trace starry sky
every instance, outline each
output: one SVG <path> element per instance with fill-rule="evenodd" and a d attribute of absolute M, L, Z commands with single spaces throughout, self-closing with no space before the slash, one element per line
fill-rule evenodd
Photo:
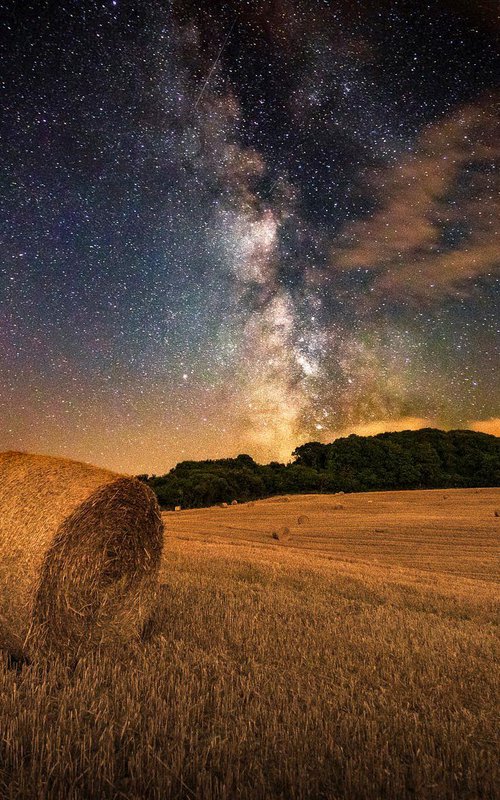
<path fill-rule="evenodd" d="M 223 457 L 246 451 L 260 461 L 289 459 L 293 448 L 307 440 L 329 441 L 340 435 L 432 426 L 500 432 L 499 307 L 499 25 L 494 2 L 263 0 L 199 3 L 188 0 L 84 0 L 0 2 L 2 13 L 2 186 L 0 278 L 0 448 L 60 454 L 127 472 L 163 473 L 180 460 Z"/>

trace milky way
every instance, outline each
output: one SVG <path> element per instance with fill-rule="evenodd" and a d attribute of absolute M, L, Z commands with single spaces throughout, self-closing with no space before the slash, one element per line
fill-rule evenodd
<path fill-rule="evenodd" d="M 434 425 L 500 432 L 498 369 L 499 204 L 498 21 L 486 5 L 462 3 L 300 1 L 213 3 L 107 0 L 103 2 L 3 3 L 3 182 L 0 333 L 0 447 L 61 454 L 132 472 L 163 472 L 182 459 L 220 457 L 246 452 L 261 460 L 287 460 L 295 446 L 310 439 L 329 441 L 336 436 Z"/>

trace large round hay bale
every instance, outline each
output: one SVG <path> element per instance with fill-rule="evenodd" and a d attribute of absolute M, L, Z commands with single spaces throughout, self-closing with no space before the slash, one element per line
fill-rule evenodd
<path fill-rule="evenodd" d="M 84 647 L 138 638 L 150 616 L 155 597 L 163 542 L 163 526 L 155 495 L 147 486 L 135 479 L 69 460 L 12 452 L 0 454 L 0 646 L 19 656 L 30 656 L 44 651 L 75 655 Z"/>

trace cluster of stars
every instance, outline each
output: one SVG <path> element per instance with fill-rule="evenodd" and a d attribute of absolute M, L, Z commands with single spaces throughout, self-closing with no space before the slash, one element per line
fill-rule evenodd
<path fill-rule="evenodd" d="M 290 0 L 275 4 L 243 0 L 237 4 L 108 0 L 86 4 L 71 0 L 50 14 L 42 3 L 0 4 L 5 21 L 3 84 L 4 242 L 1 265 L 0 447 L 59 453 L 131 472 L 163 472 L 181 459 L 225 456 L 247 451 L 260 460 L 287 459 L 294 447 L 306 440 L 428 424 L 494 429 L 498 416 L 498 318 L 493 309 L 498 290 L 498 126 L 495 79 L 499 67 L 490 20 L 482 10 L 443 3 L 372 4 Z"/>

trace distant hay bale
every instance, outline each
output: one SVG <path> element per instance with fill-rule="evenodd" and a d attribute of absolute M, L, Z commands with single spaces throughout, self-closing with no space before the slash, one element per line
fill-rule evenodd
<path fill-rule="evenodd" d="M 290 534 L 290 530 L 288 526 L 283 526 L 278 530 L 272 531 L 272 538 L 278 541 L 284 541 L 289 538 Z"/>
<path fill-rule="evenodd" d="M 235 499 L 233 499 L 231 503 L 232 506 L 238 505 L 238 501 Z"/>
<path fill-rule="evenodd" d="M 73 461 L 21 453 L 0 453 L 0 646 L 20 657 L 54 652 L 74 656 L 84 647 L 138 639 L 152 612 L 163 545 L 163 525 L 155 495 L 146 485 L 137 480 Z"/>
<path fill-rule="evenodd" d="M 181 511 L 181 507 L 180 505 L 176 505 L 174 509 L 176 512 Z"/>
<path fill-rule="evenodd" d="M 300 514 L 297 519 L 297 523 L 300 525 L 304 524 L 310 521 L 310 519 L 307 515 L 303 514 Z"/>
<path fill-rule="evenodd" d="M 227 502 L 222 502 L 221 504 L 220 502 L 220 507 L 225 508 L 229 507 Z"/>

